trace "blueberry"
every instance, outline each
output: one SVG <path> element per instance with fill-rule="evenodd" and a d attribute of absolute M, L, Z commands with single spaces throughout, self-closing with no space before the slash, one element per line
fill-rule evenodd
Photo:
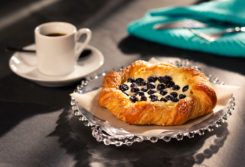
<path fill-rule="evenodd" d="M 167 75 L 164 76 L 166 81 L 167 79 L 168 81 L 172 80 L 171 76 Z"/>
<path fill-rule="evenodd" d="M 145 84 L 145 82 L 143 78 L 137 78 L 136 81 L 137 85 L 140 85 L 141 86 Z"/>
<path fill-rule="evenodd" d="M 138 87 L 136 83 L 133 83 L 129 86 L 132 88 L 137 88 Z"/>
<path fill-rule="evenodd" d="M 167 102 L 168 100 L 167 99 L 162 97 L 160 100 L 161 101 Z"/>
<path fill-rule="evenodd" d="M 139 88 L 131 88 L 131 92 L 138 92 L 139 90 Z"/>
<path fill-rule="evenodd" d="M 145 80 L 142 78 L 137 78 L 136 81 L 136 83 L 140 83 L 141 82 Z"/>
<path fill-rule="evenodd" d="M 170 81 L 166 83 L 166 87 L 169 88 L 175 85 L 173 81 Z"/>
<path fill-rule="evenodd" d="M 143 87 L 142 89 L 141 87 L 141 91 L 146 92 L 148 90 L 147 87 Z"/>
<path fill-rule="evenodd" d="M 140 86 L 144 86 L 148 83 L 146 81 L 142 81 L 140 84 Z"/>
<path fill-rule="evenodd" d="M 136 96 L 132 96 L 131 95 L 130 100 L 135 103 L 136 101 L 137 103 L 138 99 Z"/>
<path fill-rule="evenodd" d="M 155 87 L 155 85 L 153 83 L 149 82 L 147 84 L 147 88 L 150 89 L 154 89 Z"/>
<path fill-rule="evenodd" d="M 129 89 L 129 87 L 125 84 L 121 84 L 119 87 L 119 88 L 121 91 L 125 91 Z"/>
<path fill-rule="evenodd" d="M 163 84 L 159 84 L 158 83 L 157 90 L 161 90 L 165 88 L 165 85 Z"/>
<path fill-rule="evenodd" d="M 149 96 L 152 102 L 157 101 L 158 101 L 158 97 L 155 95 L 151 95 Z"/>
<path fill-rule="evenodd" d="M 187 85 L 183 87 L 182 90 L 184 92 L 188 90 L 189 89 L 189 85 Z"/>
<path fill-rule="evenodd" d="M 138 92 L 139 96 L 144 96 L 144 92 L 140 91 Z"/>
<path fill-rule="evenodd" d="M 171 101 L 174 102 L 178 102 L 180 100 L 177 98 L 172 98 Z"/>
<path fill-rule="evenodd" d="M 160 94 L 163 96 L 167 94 L 167 91 L 163 90 L 162 91 L 161 89 Z"/>
<path fill-rule="evenodd" d="M 179 95 L 179 99 L 184 99 L 186 96 L 187 95 L 181 94 Z"/>
<path fill-rule="evenodd" d="M 165 77 L 159 77 L 158 79 L 160 83 L 167 83 L 173 79 L 168 75 L 163 76 Z"/>
<path fill-rule="evenodd" d="M 171 95 L 175 98 L 179 95 L 175 92 L 171 92 L 170 95 Z"/>
<path fill-rule="evenodd" d="M 155 93 L 157 92 L 153 90 L 149 90 L 148 93 L 150 95 Z"/>
<path fill-rule="evenodd" d="M 130 79 L 129 77 L 127 81 L 131 83 L 135 82 L 135 79 L 131 78 Z"/>
<path fill-rule="evenodd" d="M 158 79 L 160 83 L 164 83 L 164 77 L 160 76 Z"/>
<path fill-rule="evenodd" d="M 173 98 L 173 96 L 169 95 L 168 94 L 165 98 L 168 100 L 172 100 Z"/>
<path fill-rule="evenodd" d="M 179 100 L 175 97 L 171 96 L 173 95 L 169 95 L 165 97 L 167 100 L 171 100 L 173 102 L 178 102 Z"/>
<path fill-rule="evenodd" d="M 147 101 L 147 97 L 145 96 L 141 96 L 141 99 L 139 100 L 143 101 Z"/>
<path fill-rule="evenodd" d="M 148 82 L 155 82 L 158 78 L 155 76 L 151 76 L 148 78 Z"/>
<path fill-rule="evenodd" d="M 171 88 L 174 90 L 179 90 L 180 88 L 180 86 L 179 85 L 175 85 Z"/>

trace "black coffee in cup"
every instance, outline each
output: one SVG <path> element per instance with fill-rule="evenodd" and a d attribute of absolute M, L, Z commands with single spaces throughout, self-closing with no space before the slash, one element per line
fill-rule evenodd
<path fill-rule="evenodd" d="M 67 35 L 64 33 L 55 32 L 53 33 L 44 34 L 47 36 L 54 37 L 63 36 Z"/>

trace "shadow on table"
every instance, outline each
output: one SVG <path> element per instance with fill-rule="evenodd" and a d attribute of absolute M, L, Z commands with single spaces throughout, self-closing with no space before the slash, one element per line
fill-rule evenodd
<path fill-rule="evenodd" d="M 171 166 L 191 166 L 194 164 L 201 164 L 205 158 L 211 158 L 215 154 L 216 154 L 223 145 L 229 133 L 227 129 L 227 124 L 225 123 L 220 128 L 216 128 L 213 132 L 208 133 L 203 136 L 197 136 L 193 139 L 184 138 L 183 141 L 172 140 L 168 143 L 160 141 L 154 144 L 147 141 L 140 143 L 136 143 L 129 147 L 127 146 L 118 147 L 114 146 L 106 146 L 102 143 L 98 143 L 92 136 L 90 128 L 83 126 L 81 122 L 77 118 L 73 116 L 71 109 L 66 109 L 60 116 L 55 131 L 50 134 L 50 136 L 58 136 L 61 146 L 66 149 L 67 153 L 73 155 L 75 160 L 76 160 L 75 167 L 86 166 L 91 166 L 95 165 L 100 166 Z"/>
<path fill-rule="evenodd" d="M 73 83 L 76 84 L 65 87 L 55 88 L 43 87 L 25 79 L 19 77 L 16 75 L 12 74 L 4 77 L 0 79 L 0 91 L 1 89 L 0 98 L 1 113 L 0 120 L 0 137 L 9 131 L 18 124 L 25 119 L 29 118 L 35 115 L 40 114 L 57 111 L 59 109 L 63 108 L 67 105 L 67 101 L 70 101 L 69 93 L 72 92 L 77 83 Z"/>
<path fill-rule="evenodd" d="M 214 66 L 223 69 L 236 72 L 243 74 L 245 74 L 244 58 L 238 58 L 222 56 L 207 53 L 201 52 L 182 49 L 169 46 L 152 42 L 133 36 L 128 36 L 123 39 L 122 39 L 118 45 L 118 48 L 126 55 L 135 54 L 139 54 L 141 55 L 143 59 L 147 59 L 150 57 L 154 56 L 175 57 L 187 59 L 202 62 L 208 65 Z"/>

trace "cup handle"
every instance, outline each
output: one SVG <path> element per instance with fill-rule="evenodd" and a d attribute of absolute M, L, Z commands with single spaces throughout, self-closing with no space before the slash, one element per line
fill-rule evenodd
<path fill-rule="evenodd" d="M 81 45 L 77 45 L 76 43 L 75 53 L 76 57 L 77 60 L 80 54 L 90 41 L 92 36 L 92 33 L 90 29 L 86 28 L 81 28 L 83 29 L 79 29 L 75 35 L 75 42 L 78 43 L 82 43 L 82 47 Z M 85 38 L 84 42 L 78 42 L 78 41 L 83 34 L 86 34 L 86 40 Z"/>

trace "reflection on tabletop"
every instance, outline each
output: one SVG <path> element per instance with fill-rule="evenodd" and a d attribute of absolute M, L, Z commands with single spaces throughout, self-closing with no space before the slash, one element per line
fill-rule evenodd
<path fill-rule="evenodd" d="M 183 141 L 172 140 L 168 143 L 161 141 L 154 144 L 149 142 L 137 143 L 129 147 L 125 146 L 118 148 L 114 146 L 105 146 L 101 143 L 99 143 L 92 137 L 91 130 L 87 127 L 83 126 L 80 121 L 78 121 L 76 117 L 73 117 L 73 113 L 71 109 L 68 108 L 63 111 L 59 117 L 55 131 L 50 134 L 50 136 L 58 136 L 60 144 L 70 154 L 74 155 L 77 161 L 75 165 L 76 167 L 81 166 L 88 166 L 94 164 L 105 166 L 132 166 L 143 163 L 147 166 L 153 166 L 159 163 L 159 160 L 163 162 L 167 166 L 179 165 L 184 166 L 192 166 L 194 163 L 201 164 L 205 158 L 209 158 L 216 154 L 223 145 L 229 133 L 227 129 L 227 123 L 224 123 L 221 127 L 217 128 L 214 131 L 201 136 L 196 135 L 194 139 L 189 139 L 185 137 Z M 144 159 L 144 162 L 141 160 Z"/>

